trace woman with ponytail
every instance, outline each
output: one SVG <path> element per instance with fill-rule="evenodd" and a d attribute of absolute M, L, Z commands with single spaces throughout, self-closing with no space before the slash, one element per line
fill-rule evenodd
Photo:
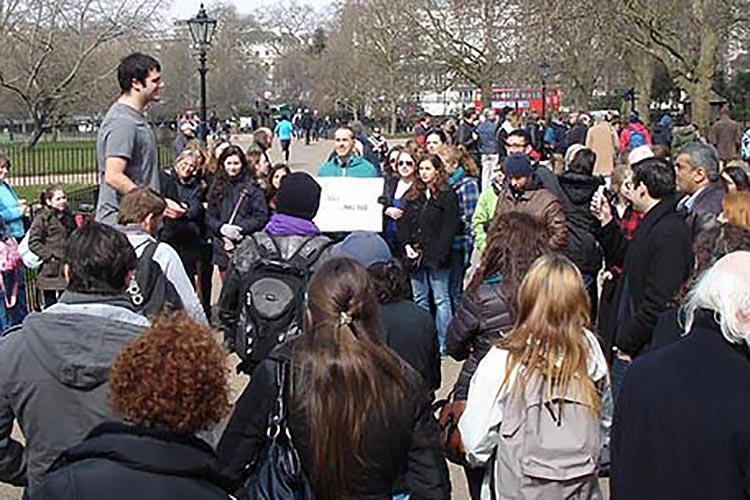
<path fill-rule="evenodd" d="M 437 423 L 430 412 L 429 391 L 416 373 L 396 357 L 381 341 L 379 306 L 373 285 L 366 269 L 352 259 L 334 258 L 323 264 L 309 282 L 304 333 L 282 344 L 254 371 L 250 382 L 239 400 L 218 448 L 219 455 L 239 487 L 245 479 L 247 466 L 257 459 L 265 444 L 268 420 L 278 393 L 276 378 L 279 364 L 288 364 L 291 379 L 285 401 L 292 440 L 300 455 L 303 469 L 311 484 L 315 499 L 391 498 L 395 494 L 408 493 L 412 499 L 448 499 L 450 494 L 446 464 L 440 451 Z"/>

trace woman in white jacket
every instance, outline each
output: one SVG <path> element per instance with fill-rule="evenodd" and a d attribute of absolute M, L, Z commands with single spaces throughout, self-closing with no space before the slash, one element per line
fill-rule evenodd
<path fill-rule="evenodd" d="M 481 498 L 510 499 L 543 498 L 600 498 L 596 471 L 601 451 L 608 440 L 611 423 L 612 404 L 606 361 L 596 338 L 587 328 L 590 322 L 588 297 L 580 273 L 567 258 L 556 255 L 546 255 L 536 260 L 519 288 L 517 320 L 513 330 L 482 359 L 471 381 L 466 408 L 458 425 L 470 465 L 488 467 Z"/>

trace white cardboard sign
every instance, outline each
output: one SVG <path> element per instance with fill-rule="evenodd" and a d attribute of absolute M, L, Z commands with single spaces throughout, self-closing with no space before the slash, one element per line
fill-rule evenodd
<path fill-rule="evenodd" d="M 383 195 L 384 183 L 384 178 L 319 177 L 315 178 L 322 188 L 320 206 L 314 222 L 322 232 L 345 232 L 359 230 L 378 232 L 382 231 L 383 216 L 383 207 L 377 200 Z"/>

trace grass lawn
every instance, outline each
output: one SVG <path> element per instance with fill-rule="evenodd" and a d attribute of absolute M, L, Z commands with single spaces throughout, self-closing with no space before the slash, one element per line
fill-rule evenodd
<path fill-rule="evenodd" d="M 47 183 L 43 185 L 38 185 L 14 187 L 15 190 L 20 198 L 26 199 L 28 203 L 32 204 L 34 203 L 38 203 L 41 193 L 47 187 Z M 70 192 L 92 187 L 90 184 L 74 183 L 69 184 L 62 184 L 67 195 L 70 196 Z M 77 200 L 68 200 L 71 204 L 71 208 L 76 209 Z M 90 200 L 83 200 L 86 202 L 90 202 Z"/>
<path fill-rule="evenodd" d="M 92 140 L 68 140 L 53 142 L 41 142 L 31 149 L 26 149 L 23 143 L 15 142 L 11 144 L 3 144 L 2 147 L 11 157 L 12 176 L 40 176 L 92 172 L 96 170 L 96 142 Z M 166 165 L 171 162 L 172 152 L 170 147 L 159 146 L 158 149 L 160 165 Z"/>

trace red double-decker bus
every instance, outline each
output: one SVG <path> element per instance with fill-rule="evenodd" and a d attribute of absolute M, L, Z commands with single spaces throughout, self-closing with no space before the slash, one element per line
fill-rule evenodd
<path fill-rule="evenodd" d="M 490 101 L 492 109 L 501 109 L 508 107 L 520 112 L 536 111 L 542 113 L 542 88 L 493 88 Z M 546 96 L 545 113 L 559 111 L 561 104 L 560 90 L 552 88 L 546 88 Z M 474 105 L 476 109 L 481 109 L 482 105 L 481 92 L 477 89 L 474 94 Z"/>

